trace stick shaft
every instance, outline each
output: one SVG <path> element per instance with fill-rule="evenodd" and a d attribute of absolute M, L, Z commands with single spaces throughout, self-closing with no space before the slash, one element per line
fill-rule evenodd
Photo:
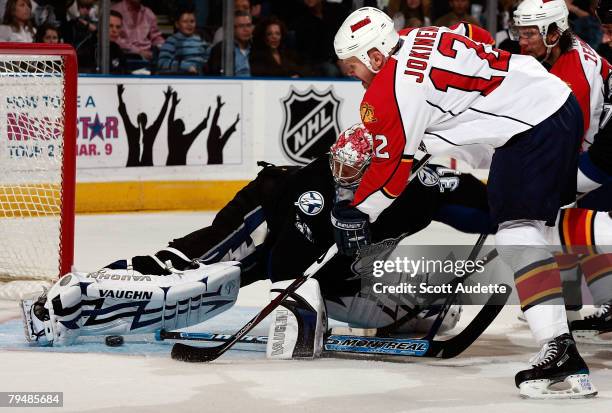
<path fill-rule="evenodd" d="M 336 244 L 333 244 L 328 250 L 312 264 L 306 270 L 301 276 L 297 278 L 289 286 L 267 305 L 261 311 L 225 342 L 219 346 L 208 348 L 200 348 L 189 346 L 179 343 L 175 344 L 172 353 L 173 358 L 185 361 L 211 361 L 217 358 L 223 354 L 250 331 L 260 322 L 279 306 L 281 302 L 294 292 L 310 278 L 316 274 L 338 251 Z"/>

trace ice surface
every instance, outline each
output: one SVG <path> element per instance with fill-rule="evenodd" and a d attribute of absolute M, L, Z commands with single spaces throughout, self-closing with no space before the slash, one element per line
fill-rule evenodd
<path fill-rule="evenodd" d="M 266 361 L 262 347 L 244 345 L 210 364 L 189 364 L 170 360 L 168 344 L 151 342 L 153 338 L 143 336 L 127 338 L 124 347 L 108 349 L 98 338 L 88 338 L 70 349 L 31 349 L 22 340 L 22 329 L 15 303 L 0 302 L 0 391 L 64 391 L 64 407 L 61 412 L 102 412 L 127 411 L 135 413 L 154 412 L 257 412 L 261 411 L 324 412 L 508 412 L 561 413 L 606 412 L 612 410 L 612 347 L 580 346 L 581 352 L 591 369 L 593 382 L 599 388 L 599 396 L 592 400 L 546 401 L 528 401 L 520 399 L 514 384 L 514 375 L 537 349 L 526 326 L 516 320 L 517 308 L 508 306 L 477 342 L 458 358 L 446 360 L 403 359 L 399 362 L 328 358 L 306 361 Z M 81 271 L 94 270 L 117 259 L 156 251 L 169 240 L 186 234 L 209 223 L 214 214 L 201 213 L 78 215 L 76 230 L 76 268 Z M 207 331 L 230 332 L 266 302 L 268 283 L 260 282 L 241 290 L 237 308 L 205 324 Z M 477 237 L 458 233 L 442 225 L 434 224 L 414 239 L 412 243 L 455 244 L 472 244 Z M 478 309 L 466 308 L 460 325 L 465 324 Z M 266 334 L 265 326 L 260 326 L 253 334 Z"/>

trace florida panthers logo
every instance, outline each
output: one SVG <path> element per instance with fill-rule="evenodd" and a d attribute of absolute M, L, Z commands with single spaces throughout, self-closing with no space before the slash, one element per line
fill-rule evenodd
<path fill-rule="evenodd" d="M 340 132 L 338 117 L 340 100 L 335 97 L 331 88 L 324 92 L 320 93 L 316 91 L 311 87 L 308 91 L 301 93 L 292 88 L 290 93 L 282 102 L 284 113 L 284 122 L 281 137 L 282 150 L 288 158 L 299 164 L 306 164 L 316 158 L 328 152 L 330 147 L 335 141 Z"/>
<path fill-rule="evenodd" d="M 301 211 L 307 215 L 314 216 L 321 212 L 324 206 L 324 198 L 319 192 L 315 191 L 307 191 L 301 195 L 295 205 L 298 206 Z"/>
<path fill-rule="evenodd" d="M 360 107 L 360 116 L 364 124 L 377 122 L 377 120 L 374 114 L 374 107 L 368 103 L 367 102 L 363 102 Z"/>

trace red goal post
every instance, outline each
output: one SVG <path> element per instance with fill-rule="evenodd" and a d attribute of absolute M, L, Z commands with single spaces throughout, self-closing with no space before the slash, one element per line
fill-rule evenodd
<path fill-rule="evenodd" d="M 54 279 L 70 271 L 73 263 L 76 169 L 77 78 L 78 74 L 76 53 L 71 46 L 63 44 L 0 43 L 0 87 L 2 91 L 0 106 L 0 280 L 39 279 Z"/>

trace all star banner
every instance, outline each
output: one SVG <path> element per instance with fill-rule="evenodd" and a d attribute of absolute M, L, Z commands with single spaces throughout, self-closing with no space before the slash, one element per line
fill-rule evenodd
<path fill-rule="evenodd" d="M 359 121 L 359 105 L 363 92 L 359 83 L 351 81 L 259 80 L 172 78 L 84 77 L 79 79 L 79 95 L 77 103 L 77 165 L 79 181 L 147 180 L 190 180 L 252 179 L 258 171 L 257 160 L 263 160 L 277 164 L 306 164 L 318 156 L 325 154 L 342 129 Z"/>
<path fill-rule="evenodd" d="M 187 79 L 127 78 L 81 78 L 79 84 L 79 97 L 77 103 L 77 167 L 82 176 L 94 177 L 97 173 L 109 177 L 109 172 L 125 176 L 150 176 L 154 179 L 161 179 L 165 176 L 181 175 L 180 180 L 190 175 L 195 179 L 207 179 L 197 174 L 208 166 L 243 166 L 249 160 L 245 151 L 245 133 L 244 86 L 239 82 L 224 82 Z M 153 171 L 136 171 L 143 167 L 153 167 Z M 211 167 L 207 173 L 214 175 L 220 174 Z"/>

